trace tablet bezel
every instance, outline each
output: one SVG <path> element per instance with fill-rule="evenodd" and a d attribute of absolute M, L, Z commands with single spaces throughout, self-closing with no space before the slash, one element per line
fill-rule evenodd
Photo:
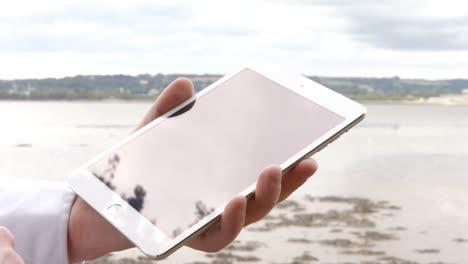
<path fill-rule="evenodd" d="M 118 144 L 85 164 L 68 176 L 67 180 L 71 188 L 103 217 L 114 226 L 144 253 L 153 259 L 163 259 L 183 245 L 186 240 L 200 233 L 217 220 L 223 211 L 226 204 L 222 205 L 197 223 L 173 239 L 167 236 L 147 219 L 92 174 L 87 168 L 122 146 L 150 129 L 180 109 L 214 89 L 224 82 L 243 71 L 249 69 L 254 71 L 276 83 L 329 110 L 344 118 L 342 122 L 281 164 L 281 168 L 286 171 L 300 161 L 311 156 L 364 118 L 366 111 L 365 107 L 301 75 L 287 72 L 281 69 L 268 69 L 256 67 L 247 67 L 222 78 L 212 84 L 186 101 L 127 137 Z M 248 196 L 255 190 L 255 182 L 239 193 L 239 195 Z"/>

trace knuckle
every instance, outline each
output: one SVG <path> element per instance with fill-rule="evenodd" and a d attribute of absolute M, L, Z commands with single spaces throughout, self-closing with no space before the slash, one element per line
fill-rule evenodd
<path fill-rule="evenodd" d="M 271 202 L 273 203 L 266 203 L 260 208 L 252 215 L 252 219 L 256 222 L 260 220 L 264 217 L 270 212 L 273 207 L 275 203 Z"/>
<path fill-rule="evenodd" d="M 213 245 L 207 249 L 207 252 L 210 253 L 216 253 L 220 251 L 222 251 L 220 250 L 224 248 L 225 247 L 218 245 Z"/>
<path fill-rule="evenodd" d="M 261 215 L 256 215 L 252 217 L 250 223 L 254 223 L 259 221 L 263 218 L 262 217 Z"/>
<path fill-rule="evenodd" d="M 6 237 L 11 236 L 11 232 L 5 227 L 4 226 L 0 226 L 0 237 Z"/>
<path fill-rule="evenodd" d="M 0 254 L 1 255 L 0 258 L 2 261 L 2 263 L 4 263 L 19 264 L 24 263 L 21 257 L 15 252 L 13 248 L 3 248 Z"/>
<path fill-rule="evenodd" d="M 255 208 L 255 210 L 250 210 L 246 216 L 245 225 L 249 225 L 258 221 L 262 219 L 268 212 L 263 210 L 262 208 Z"/>
<path fill-rule="evenodd" d="M 0 226 L 0 240 L 8 242 L 14 245 L 14 238 L 11 232 L 6 227 Z"/>
<path fill-rule="evenodd" d="M 2 257 L 6 259 L 10 258 L 12 255 L 16 254 L 14 250 L 12 249 L 14 248 L 8 247 L 4 247 L 6 248 L 2 248 L 1 253 Z"/>

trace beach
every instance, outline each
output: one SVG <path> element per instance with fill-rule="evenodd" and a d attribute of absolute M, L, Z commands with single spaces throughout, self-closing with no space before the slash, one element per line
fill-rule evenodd
<path fill-rule="evenodd" d="M 159 263 L 465 263 L 468 258 L 468 150 L 468 105 L 449 105 L 382 103 L 367 103 L 368 115 L 364 121 L 314 157 L 319 162 L 319 170 L 306 184 L 287 200 L 280 204 L 264 219 L 244 229 L 236 241 L 219 253 L 209 254 L 184 247 Z M 67 173 L 115 143 L 128 134 L 149 106 L 147 102 L 0 102 L 0 119 L 5 125 L 0 133 L 0 176 L 36 180 L 62 181 Z M 116 253 L 88 263 L 148 263 L 151 262 L 136 249 Z"/>
<path fill-rule="evenodd" d="M 384 200 L 374 201 L 365 198 L 329 196 L 315 197 L 307 195 L 300 200 L 289 199 L 278 205 L 265 219 L 247 228 L 240 238 L 218 253 L 212 254 L 198 252 L 194 254 L 187 249 L 183 249 L 161 263 L 324 263 L 396 263 L 403 264 L 426 263 L 462 263 L 467 255 L 463 252 L 467 246 L 466 232 L 461 232 L 457 235 L 436 235 L 437 231 L 413 229 L 407 227 L 400 217 L 404 212 L 404 208 Z M 89 263 L 150 263 L 151 260 L 134 253 L 126 256 L 120 254 L 107 256 Z M 431 243 L 426 240 L 435 235 L 440 239 L 439 244 Z M 453 251 L 458 255 L 453 257 Z"/>

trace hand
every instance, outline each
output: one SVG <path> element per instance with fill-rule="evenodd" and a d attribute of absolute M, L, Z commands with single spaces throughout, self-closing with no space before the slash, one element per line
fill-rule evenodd
<path fill-rule="evenodd" d="M 24 262 L 22 258 L 15 252 L 15 241 L 13 236 L 10 231 L 6 228 L 0 226 L 0 263 L 3 264 L 24 264 Z"/>
<path fill-rule="evenodd" d="M 317 164 L 314 160 L 308 159 L 301 162 L 282 177 L 280 166 L 270 166 L 261 173 L 257 182 L 254 198 L 248 200 L 244 197 L 236 197 L 227 204 L 219 222 L 215 224 L 203 233 L 192 239 L 186 244 L 192 248 L 208 252 L 216 252 L 223 248 L 235 239 L 243 227 L 261 219 L 279 202 L 285 199 L 308 179 L 317 169 Z M 92 259 L 113 251 L 123 250 L 134 246 L 125 237 L 81 199 L 78 197 L 73 204 L 70 215 L 68 234 L 69 257 L 71 262 Z M 169 85 L 157 99 L 136 129 L 140 128 L 157 118 L 194 95 L 194 89 L 191 80 L 180 78 Z"/>

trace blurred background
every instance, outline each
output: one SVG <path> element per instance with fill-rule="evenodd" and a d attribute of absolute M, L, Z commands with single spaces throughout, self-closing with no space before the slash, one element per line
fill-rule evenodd
<path fill-rule="evenodd" d="M 267 218 L 247 228 L 232 245 L 217 254 L 208 254 L 183 248 L 162 263 L 465 263 L 468 258 L 468 31 L 468 5 L 463 1 L 372 1 L 316 0 L 302 1 L 66 1 L 45 0 L 41 1 L 16 1 L 0 4 L 0 166 L 0 177 L 7 178 L 62 181 L 69 172 L 126 136 L 135 126 L 162 89 L 179 76 L 191 78 L 199 91 L 222 76 L 246 64 L 277 65 L 300 73 L 368 106 L 368 116 L 365 121 L 316 156 L 320 168 L 316 175 L 288 200 L 275 208 Z M 136 249 L 100 258 L 92 263 L 149 263 Z"/>

